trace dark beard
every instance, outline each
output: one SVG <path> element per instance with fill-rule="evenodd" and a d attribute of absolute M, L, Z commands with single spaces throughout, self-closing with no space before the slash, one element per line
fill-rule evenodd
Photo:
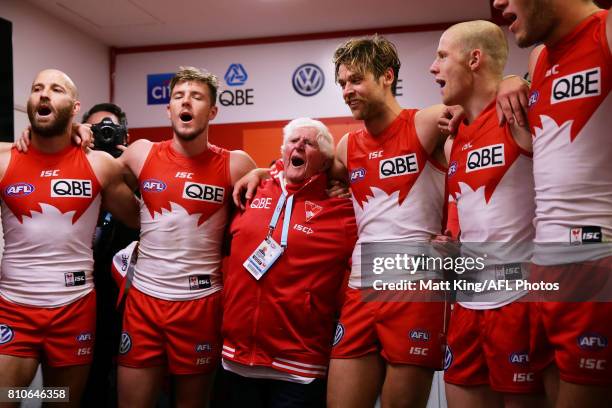
<path fill-rule="evenodd" d="M 517 39 L 517 45 L 521 48 L 527 48 L 542 42 L 546 40 L 554 29 L 559 23 L 553 16 L 554 15 L 551 10 L 554 6 L 548 1 L 539 0 L 531 4 L 529 23 L 530 24 L 527 28 L 528 33 L 521 40 Z"/>
<path fill-rule="evenodd" d="M 38 108 L 33 106 L 33 104 L 28 103 L 27 110 L 28 115 L 31 126 L 32 132 L 44 138 L 50 138 L 62 135 L 66 133 L 70 125 L 72 118 L 72 112 L 73 106 L 68 106 L 57 109 L 55 120 L 45 124 L 36 123 L 35 115 Z"/>

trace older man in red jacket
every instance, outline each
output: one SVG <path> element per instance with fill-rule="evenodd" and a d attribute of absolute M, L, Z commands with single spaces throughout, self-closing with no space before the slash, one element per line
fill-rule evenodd
<path fill-rule="evenodd" d="M 339 310 L 357 232 L 352 205 L 348 199 L 329 198 L 326 192 L 327 178 L 325 173 L 333 159 L 333 140 L 327 128 L 321 122 L 306 118 L 292 120 L 284 129 L 284 140 L 281 149 L 284 170 L 261 183 L 254 198 L 248 203 L 244 212 L 236 216 L 231 225 L 232 242 L 229 268 L 224 285 L 223 364 L 229 389 L 226 405 L 232 407 L 323 406 L 325 402 L 325 379 L 334 333 L 334 326 Z"/>

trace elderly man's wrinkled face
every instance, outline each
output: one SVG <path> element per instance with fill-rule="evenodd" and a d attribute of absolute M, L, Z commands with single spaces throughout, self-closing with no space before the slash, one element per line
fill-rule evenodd
<path fill-rule="evenodd" d="M 282 151 L 282 157 L 285 169 L 285 178 L 287 182 L 292 184 L 301 183 L 316 174 L 326 170 L 331 159 L 326 158 L 320 150 L 317 138 L 317 129 L 312 127 L 304 127 L 295 129 L 292 135 L 288 137 L 283 146 Z"/>

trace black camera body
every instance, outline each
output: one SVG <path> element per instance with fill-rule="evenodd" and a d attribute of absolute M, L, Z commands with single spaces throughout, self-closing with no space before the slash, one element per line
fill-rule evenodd
<path fill-rule="evenodd" d="M 110 117 L 105 117 L 98 123 L 91 126 L 91 129 L 93 133 L 94 145 L 96 150 L 101 150 L 107 152 L 116 158 L 120 156 L 122 152 L 115 146 L 120 145 L 126 145 L 127 130 L 125 126 L 119 124 L 115 124 Z"/>

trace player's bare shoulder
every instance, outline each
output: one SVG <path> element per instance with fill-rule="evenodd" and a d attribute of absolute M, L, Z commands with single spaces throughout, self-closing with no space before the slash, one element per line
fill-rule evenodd
<path fill-rule="evenodd" d="M 114 158 L 107 152 L 88 149 L 85 152 L 87 158 L 98 180 L 103 188 L 104 188 L 114 179 L 122 175 L 122 165 L 118 160 Z"/>
<path fill-rule="evenodd" d="M 430 154 L 441 144 L 441 135 L 438 126 L 438 120 L 445 109 L 445 105 L 438 104 L 419 110 L 415 115 L 414 119 L 416 132 L 419 139 L 425 150 Z"/>
<path fill-rule="evenodd" d="M 145 139 L 139 139 L 130 144 L 120 157 L 119 160 L 126 169 L 129 169 L 133 176 L 138 177 L 154 144 L 155 143 Z"/>
<path fill-rule="evenodd" d="M 230 153 L 230 173 L 232 186 L 241 178 L 247 173 L 256 167 L 256 165 L 252 158 L 245 152 L 241 150 L 231 150 Z"/>
<path fill-rule="evenodd" d="M 4 142 L 0 142 L 0 179 L 2 179 L 9 165 L 11 159 L 13 144 Z"/>

